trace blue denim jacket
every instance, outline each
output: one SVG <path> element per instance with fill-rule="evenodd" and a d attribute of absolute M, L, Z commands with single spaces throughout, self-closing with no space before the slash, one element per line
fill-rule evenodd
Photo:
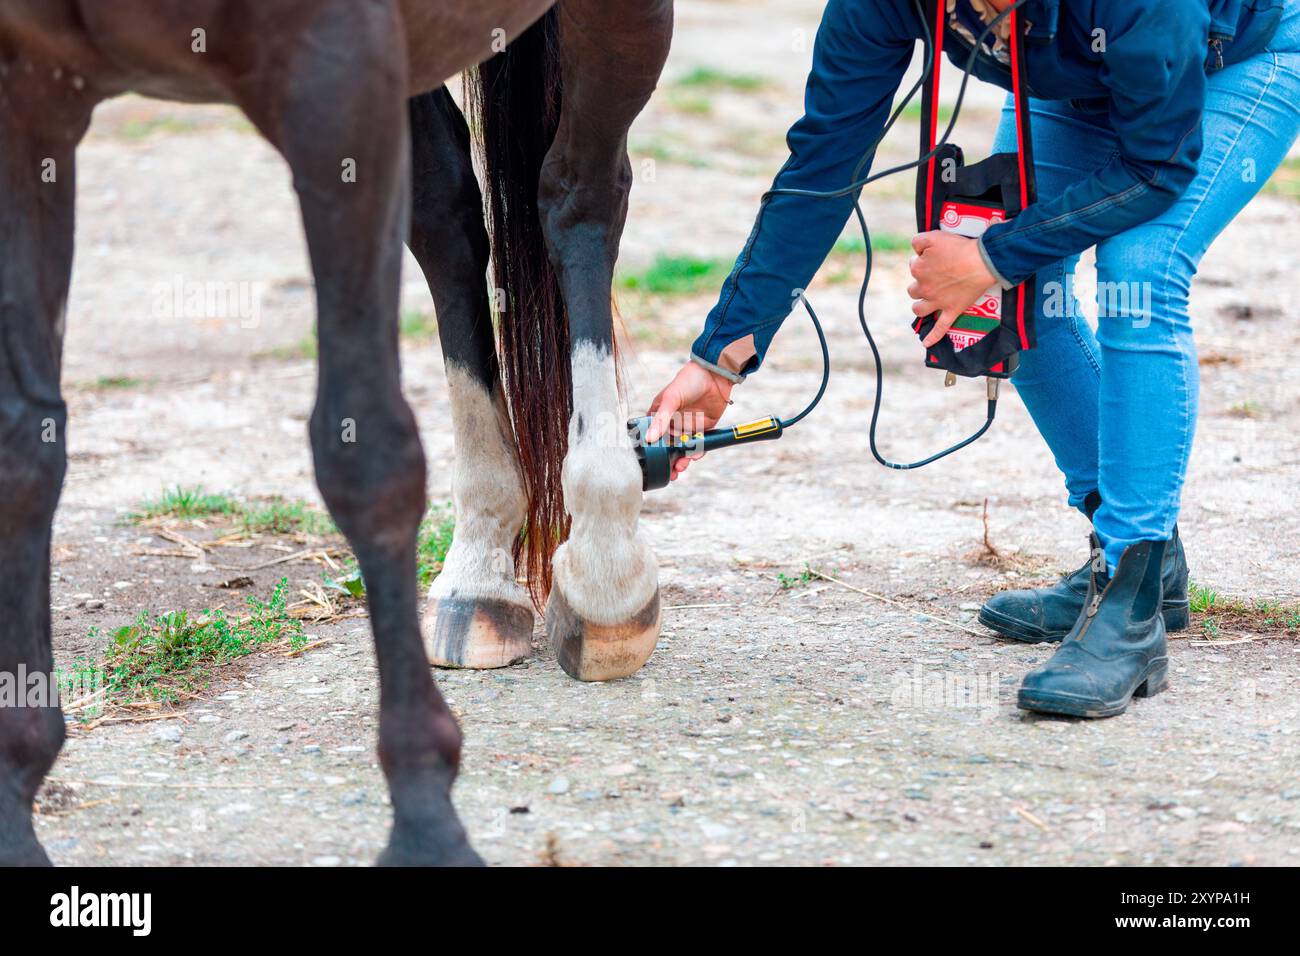
<path fill-rule="evenodd" d="M 1276 32 L 1284 0 L 1045 0 L 1028 0 L 1018 15 L 1033 25 L 1026 36 L 1026 84 L 1031 96 L 1048 100 L 1072 100 L 1080 109 L 1106 114 L 1123 147 L 1107 164 L 1058 195 L 1045 197 L 1010 221 L 989 228 L 982 241 L 985 257 L 1004 284 L 1016 284 L 1046 266 L 1157 216 L 1172 204 L 1194 178 L 1201 149 L 1201 123 L 1208 73 L 1259 52 Z M 787 135 L 790 157 L 775 179 L 776 187 L 828 191 L 850 183 L 865 146 L 880 134 L 923 29 L 916 0 L 829 0 L 819 31 L 805 97 L 805 113 Z M 705 363 L 716 366 L 723 348 L 752 333 L 757 354 L 740 371 L 746 374 L 758 368 L 775 333 L 836 242 L 851 212 L 851 199 L 827 200 L 782 196 L 767 201 L 691 352 Z M 1010 89 L 1010 72 L 991 56 L 979 56 L 973 73 L 979 78 Z M 971 46 L 949 28 L 943 46 L 958 67 L 965 66 Z M 928 17 L 937 0 L 919 0 Z"/>

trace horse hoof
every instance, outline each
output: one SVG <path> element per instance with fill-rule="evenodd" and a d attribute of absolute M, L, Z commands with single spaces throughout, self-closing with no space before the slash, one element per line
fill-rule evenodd
<path fill-rule="evenodd" d="M 429 661 L 434 667 L 485 669 L 504 667 L 532 656 L 532 636 L 534 616 L 530 608 L 499 600 L 482 599 L 475 601 L 448 596 L 438 600 L 430 600 L 424 618 L 424 623 Z"/>
<path fill-rule="evenodd" d="M 637 672 L 649 659 L 656 646 L 661 624 L 660 594 L 657 586 L 653 597 L 631 620 L 615 625 L 598 624 L 585 619 L 575 612 L 558 588 L 553 589 L 547 605 L 546 624 L 551 643 L 561 667 L 569 676 L 581 681 L 605 681 L 626 677 Z"/>
<path fill-rule="evenodd" d="M 461 839 L 450 846 L 418 839 L 401 839 L 395 835 L 377 859 L 376 866 L 385 867 L 483 867 L 487 864 L 470 845 L 467 840 Z"/>

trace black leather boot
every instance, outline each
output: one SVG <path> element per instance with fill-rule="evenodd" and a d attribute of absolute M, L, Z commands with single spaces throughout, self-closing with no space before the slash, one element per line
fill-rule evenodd
<path fill-rule="evenodd" d="M 983 605 L 977 617 L 980 623 L 1001 635 L 1029 643 L 1060 641 L 1072 628 L 1083 609 L 1088 591 L 1091 560 L 1053 585 L 1045 588 L 1010 590 L 996 594 Z M 1167 631 L 1180 631 L 1189 627 L 1188 570 L 1185 553 L 1176 527 L 1166 552 L 1162 572 L 1164 595 L 1162 610 Z M 1084 507 L 1090 519 L 1100 503 L 1100 498 L 1091 494 Z"/>
<path fill-rule="evenodd" d="M 1166 628 L 1161 612 L 1163 561 L 1171 541 L 1136 543 L 1125 550 L 1113 575 L 1107 576 L 1103 549 L 1094 533 L 1092 540 L 1094 551 L 1089 587 L 1083 610 L 1051 660 L 1026 676 L 1019 690 L 1018 706 L 1022 709 L 1051 714 L 1084 717 L 1107 717 L 1124 713 L 1133 696 L 1148 697 L 1166 688 L 1168 665 Z"/>

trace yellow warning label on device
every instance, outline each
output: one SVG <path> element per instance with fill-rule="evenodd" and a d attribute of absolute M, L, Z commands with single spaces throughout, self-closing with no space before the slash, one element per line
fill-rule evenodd
<path fill-rule="evenodd" d="M 780 426 L 778 421 L 773 417 L 769 417 L 749 423 L 738 425 L 733 428 L 733 434 L 738 439 L 743 439 L 778 430 Z"/>

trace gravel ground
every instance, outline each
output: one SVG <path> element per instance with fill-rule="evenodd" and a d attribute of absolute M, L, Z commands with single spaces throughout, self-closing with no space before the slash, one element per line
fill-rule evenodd
<path fill-rule="evenodd" d="M 650 664 L 634 678 L 602 686 L 570 682 L 541 645 L 536 660 L 503 671 L 438 673 L 467 734 L 458 804 L 478 849 L 494 864 L 1292 864 L 1300 862 L 1300 746 L 1296 706 L 1300 651 L 1295 632 L 1198 625 L 1172 646 L 1172 689 L 1113 720 L 1096 723 L 1028 717 L 1013 707 L 1017 681 L 1050 651 L 998 642 L 972 622 L 974 608 L 996 589 L 1049 579 L 1084 556 L 1084 522 L 1064 509 L 1059 478 L 1018 401 L 1008 397 L 992 436 L 956 457 L 917 474 L 890 473 L 870 463 L 865 434 L 871 396 L 869 356 L 855 326 L 854 283 L 834 274 L 850 263 L 829 266 L 811 294 L 829 327 L 835 371 L 823 409 L 779 443 L 715 457 L 646 502 L 644 526 L 662 561 L 665 634 Z M 88 630 L 124 624 L 139 612 L 237 601 L 212 587 L 232 574 L 208 563 L 139 553 L 169 544 L 120 518 L 141 499 L 176 484 L 316 501 L 304 426 L 314 387 L 311 361 L 298 355 L 313 318 L 309 272 L 285 166 L 231 111 L 125 100 L 103 107 L 81 156 L 80 241 L 66 348 L 73 460 L 55 531 L 55 652 L 64 664 L 97 647 Z M 205 693 L 165 718 L 74 731 L 43 795 L 39 831 L 56 862 L 70 864 L 366 864 L 386 837 L 386 793 L 374 755 L 376 673 L 364 618 L 308 628 L 316 647 L 294 658 L 274 649 L 221 672 Z M 1183 523 L 1194 578 L 1227 595 L 1298 602 L 1296 573 L 1299 374 L 1285 357 L 1300 344 L 1293 297 L 1295 201 L 1265 194 L 1229 229 L 1206 260 L 1193 298 L 1205 385 Z M 630 270 L 661 252 L 727 258 L 740 246 L 795 112 L 818 3 L 683 2 L 669 81 L 631 138 L 639 175 L 625 250 Z M 971 382 L 949 391 L 923 367 L 906 323 L 905 259 L 881 260 L 869 305 L 888 365 L 882 441 L 898 458 L 938 448 L 979 424 L 983 390 Z M 625 300 L 630 405 L 640 409 L 671 372 L 711 303 L 708 296 Z M 773 349 L 769 367 L 740 390 L 738 416 L 799 408 L 817 382 L 816 340 L 795 317 Z M 441 360 L 427 339 L 407 344 L 405 381 L 429 450 L 431 500 L 447 499 L 453 457 Z M 170 315 L 159 289 L 197 281 L 244 282 L 259 293 L 257 314 Z M 867 199 L 877 229 L 908 233 L 910 184 L 886 184 Z M 672 82 L 701 65 L 764 76 L 761 90 L 697 89 Z M 321 578 L 318 566 L 292 563 L 253 574 L 259 595 L 285 574 L 295 590 Z M 999 97 L 983 90 L 972 99 L 967 143 L 985 136 Z M 411 262 L 404 293 L 410 309 L 430 308 Z M 256 552 L 223 552 L 224 563 L 245 566 L 276 546 L 264 541 Z M 1002 556 L 989 561 L 983 543 L 986 499 L 989 539 Z M 897 156 L 910 150 L 915 129 L 899 130 Z"/>

